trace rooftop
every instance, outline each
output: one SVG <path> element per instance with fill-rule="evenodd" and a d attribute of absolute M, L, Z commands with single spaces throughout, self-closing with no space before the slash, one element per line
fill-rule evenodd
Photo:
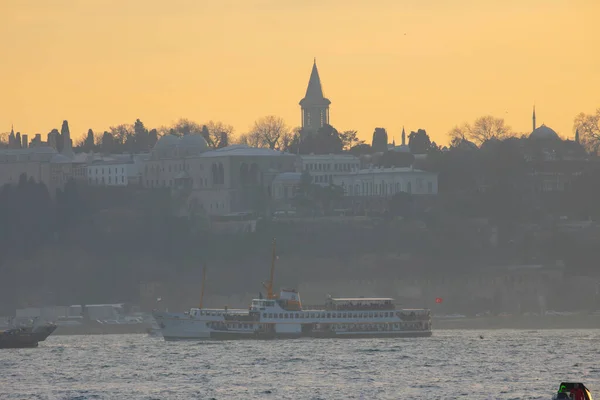
<path fill-rule="evenodd" d="M 235 156 L 294 156 L 293 154 L 281 151 L 274 150 L 265 148 L 256 148 L 245 145 L 233 145 L 218 149 L 209 151 L 202 153 L 200 157 L 212 157 Z"/>

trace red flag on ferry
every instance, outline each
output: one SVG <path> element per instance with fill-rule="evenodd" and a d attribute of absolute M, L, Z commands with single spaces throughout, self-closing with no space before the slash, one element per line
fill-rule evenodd
<path fill-rule="evenodd" d="M 443 302 L 443 299 L 438 297 L 435 299 L 435 301 L 438 305 L 439 304 Z"/>

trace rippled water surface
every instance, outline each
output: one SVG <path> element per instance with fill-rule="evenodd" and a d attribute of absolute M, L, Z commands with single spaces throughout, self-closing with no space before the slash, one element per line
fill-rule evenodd
<path fill-rule="evenodd" d="M 0 399 L 325 399 L 550 399 L 561 380 L 583 381 L 594 394 L 600 390 L 600 330 L 480 331 L 452 331 L 435 331 L 434 337 L 419 339 L 307 339 L 271 341 L 165 342 L 160 338 L 138 335 L 74 336 L 51 336 L 36 349 L 0 350 Z"/>

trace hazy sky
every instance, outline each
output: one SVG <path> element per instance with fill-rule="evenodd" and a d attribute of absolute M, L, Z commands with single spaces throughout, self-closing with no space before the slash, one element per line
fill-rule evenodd
<path fill-rule="evenodd" d="M 436 142 L 447 143 L 447 133 L 453 126 L 488 113 L 503 118 L 518 132 L 531 131 L 531 108 L 535 101 L 539 124 L 546 123 L 564 137 L 572 136 L 572 118 L 579 112 L 592 112 L 600 103 L 600 0 L 209 0 L 0 0 L 0 132 L 9 130 L 12 122 L 18 132 L 45 134 L 68 119 L 74 139 L 91 128 L 96 132 L 140 118 L 149 128 L 167 125 L 182 116 L 200 122 L 217 119 L 234 126 L 237 134 L 245 132 L 257 118 L 270 114 L 282 116 L 291 127 L 301 124 L 299 102 L 305 92 L 314 56 L 316 57 L 325 94 L 331 101 L 331 124 L 339 130 L 355 129 L 370 142 L 374 127 L 384 127 L 398 141 L 403 124 L 408 131 L 424 128 Z"/>

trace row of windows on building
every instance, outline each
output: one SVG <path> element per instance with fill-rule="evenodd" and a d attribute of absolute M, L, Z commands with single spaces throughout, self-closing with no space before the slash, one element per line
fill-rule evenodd
<path fill-rule="evenodd" d="M 357 163 L 307 163 L 304 168 L 305 170 L 310 171 L 331 171 L 333 166 L 333 171 L 351 171 L 355 170 L 359 168 L 359 164 Z"/>
<path fill-rule="evenodd" d="M 113 184 L 125 183 L 125 178 L 124 176 L 120 176 L 120 180 L 116 175 L 112 180 L 113 176 L 108 176 L 106 181 L 104 176 L 100 177 L 93 177 L 95 178 L 89 177 L 88 181 L 90 185 L 91 184 L 106 184 L 106 183 L 110 184 L 115 183 Z"/>
<path fill-rule="evenodd" d="M 172 179 L 167 180 L 163 179 L 164 180 L 152 179 L 146 179 L 146 187 L 152 188 L 167 187 L 174 187 L 176 182 Z M 201 177 L 197 179 L 197 181 L 200 187 L 208 187 L 208 179 L 206 178 Z M 191 178 L 189 178 L 190 180 L 191 182 Z"/>
<path fill-rule="evenodd" d="M 174 165 L 168 164 L 166 168 L 164 165 L 161 166 L 154 164 L 150 165 L 145 165 L 145 173 L 148 174 L 149 172 L 155 174 L 159 172 L 171 172 L 190 171 L 190 164 L 176 164 Z M 199 166 L 199 170 L 203 170 L 203 166 L 201 163 Z"/>
<path fill-rule="evenodd" d="M 101 168 L 94 168 L 95 172 L 94 174 L 90 168 L 88 171 L 88 175 L 99 175 L 99 171 L 101 171 L 101 175 L 105 175 L 105 168 L 103 167 Z M 109 167 L 106 168 L 107 174 L 111 174 L 113 170 L 113 168 Z M 114 167 L 114 174 L 118 174 L 118 167 Z M 125 168 L 121 166 L 121 173 L 124 174 L 125 172 Z"/>
<path fill-rule="evenodd" d="M 382 182 L 383 183 L 363 182 L 346 186 L 344 182 L 342 185 L 346 195 L 353 196 L 391 195 L 402 192 L 413 193 L 412 183 L 408 182 L 404 187 L 401 183 L 397 182 L 395 184 Z M 417 179 L 417 192 L 422 193 L 424 188 L 423 179 Z M 433 182 L 427 182 L 427 194 L 433 194 Z"/>

